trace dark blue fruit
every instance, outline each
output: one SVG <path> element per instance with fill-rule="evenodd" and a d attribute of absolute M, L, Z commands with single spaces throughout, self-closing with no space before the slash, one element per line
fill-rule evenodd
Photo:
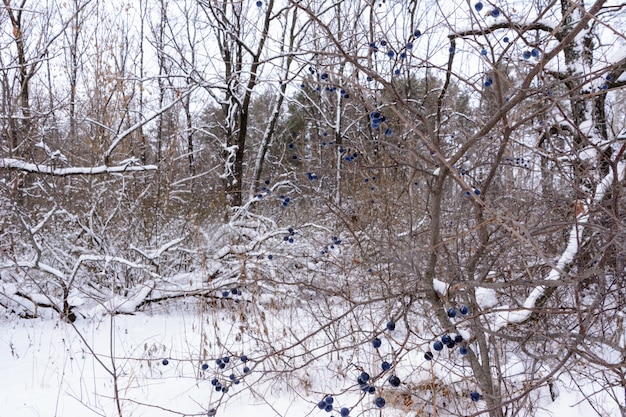
<path fill-rule="evenodd" d="M 385 406 L 385 402 L 384 398 L 380 397 L 377 397 L 375 401 L 375 405 L 380 408 L 383 408 Z"/>
<path fill-rule="evenodd" d="M 455 309 L 453 308 L 449 308 L 447 311 L 447 313 L 448 317 L 452 318 L 456 317 L 457 313 Z"/>
<path fill-rule="evenodd" d="M 340 413 L 341 417 L 347 417 L 349 415 L 350 411 L 348 408 L 344 407 L 342 409 L 341 407 Z"/>
<path fill-rule="evenodd" d="M 368 381 L 370 379 L 370 375 L 366 372 L 362 372 L 359 377 L 358 380 L 364 382 L 364 383 Z"/>
<path fill-rule="evenodd" d="M 250 368 L 246 366 L 246 367 L 243 368 L 243 372 L 246 373 L 250 372 Z"/>
<path fill-rule="evenodd" d="M 459 334 L 455 335 L 454 341 L 457 343 L 461 343 L 463 340 L 463 336 Z"/>
<path fill-rule="evenodd" d="M 431 351 L 427 351 L 424 355 L 424 358 L 429 361 L 433 359 L 433 353 Z"/>
<path fill-rule="evenodd" d="M 389 362 L 385 361 L 383 361 L 381 366 L 384 372 L 385 371 L 386 371 L 390 369 L 391 368 L 391 364 Z"/>
<path fill-rule="evenodd" d="M 482 2 L 477 2 L 479 3 L 476 3 L 474 7 L 477 12 L 479 12 L 483 9 L 483 5 Z"/>
<path fill-rule="evenodd" d="M 475 391 L 470 393 L 470 399 L 474 402 L 476 402 L 480 400 L 481 396 L 478 392 Z"/>
<path fill-rule="evenodd" d="M 435 341 L 433 345 L 433 349 L 436 351 L 441 351 L 443 348 L 443 343 L 440 341 Z"/>
<path fill-rule="evenodd" d="M 248 361 L 248 357 L 246 355 L 242 355 L 240 358 L 241 362 L 245 362 L 244 363 Z"/>
<path fill-rule="evenodd" d="M 400 386 L 401 382 L 399 378 L 398 377 L 394 375 L 389 378 L 389 382 L 393 387 L 397 387 Z"/>
<path fill-rule="evenodd" d="M 217 386 L 219 382 L 220 381 L 216 378 L 215 378 L 211 380 L 211 384 L 214 386 Z"/>
<path fill-rule="evenodd" d="M 497 18 L 500 14 L 500 13 L 499 9 L 496 8 L 491 11 L 491 15 L 493 18 Z"/>
<path fill-rule="evenodd" d="M 333 404 L 334 402 L 334 398 L 331 396 L 329 396 L 325 398 L 325 402 L 328 404 Z"/>
<path fill-rule="evenodd" d="M 387 330 L 391 331 L 395 330 L 396 325 L 394 321 L 389 321 L 386 325 Z"/>
<path fill-rule="evenodd" d="M 209 365 L 205 363 L 203 365 L 202 363 L 201 369 L 204 370 L 208 369 Z"/>
<path fill-rule="evenodd" d="M 452 339 L 449 334 L 444 334 L 441 338 L 441 342 L 444 344 L 449 344 L 452 340 Z"/>
<path fill-rule="evenodd" d="M 167 366 L 169 363 L 168 359 L 163 359 L 162 362 L 163 365 Z"/>
<path fill-rule="evenodd" d="M 374 340 L 373 338 L 372 344 L 374 348 L 378 348 L 380 347 L 382 343 L 380 339 L 379 338 L 375 338 Z"/>
<path fill-rule="evenodd" d="M 325 409 L 326 405 L 325 401 L 321 400 L 323 401 L 318 402 L 317 407 L 318 405 L 318 408 L 322 410 Z"/>
<path fill-rule="evenodd" d="M 465 346 L 461 346 L 459 349 L 459 353 L 462 355 L 464 355 L 468 354 L 468 350 Z"/>
<path fill-rule="evenodd" d="M 467 306 L 464 305 L 460 307 L 459 312 L 463 315 L 464 315 L 468 314 L 469 310 Z"/>
<path fill-rule="evenodd" d="M 327 412 L 331 412 L 333 409 L 333 405 L 331 404 L 326 404 L 325 408 L 323 409 Z"/>

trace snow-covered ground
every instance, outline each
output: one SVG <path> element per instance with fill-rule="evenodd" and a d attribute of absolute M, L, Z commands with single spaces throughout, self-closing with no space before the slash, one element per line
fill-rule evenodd
<path fill-rule="evenodd" d="M 373 397 L 360 395 L 359 390 L 343 390 L 353 384 L 345 381 L 322 381 L 326 375 L 329 379 L 338 378 L 335 372 L 312 362 L 315 368 L 298 371 L 292 380 L 274 375 L 266 380 L 268 363 L 261 363 L 253 341 L 231 337 L 235 328 L 216 314 L 205 315 L 197 311 L 109 316 L 88 320 L 79 320 L 73 325 L 53 319 L 3 319 L 0 323 L 0 385 L 0 415 L 4 417 L 79 416 L 119 416 L 114 396 L 115 388 L 111 371 L 115 368 L 122 416 L 140 416 L 207 415 L 209 409 L 217 407 L 216 416 L 324 416 L 331 415 L 316 407 L 320 397 L 319 386 L 334 387 L 337 394 L 334 415 L 338 415 L 340 407 L 350 408 L 350 416 L 378 414 L 379 410 L 373 404 Z M 546 398 L 543 410 L 535 414 L 540 417 L 556 416 L 585 417 L 599 415 L 587 403 L 574 383 L 563 376 L 559 380 L 559 396 L 554 403 Z M 406 415 L 406 410 L 389 399 L 382 415 Z M 411 372 L 414 359 L 406 357 L 402 362 L 406 368 L 396 370 L 401 377 Z M 217 392 L 211 382 L 216 377 L 229 389 L 227 393 Z M 230 361 L 221 371 L 213 358 L 221 356 L 230 356 Z M 620 415 L 616 406 L 608 411 L 607 417 Z M 590 394 L 595 390 L 590 383 L 582 388 Z M 240 355 L 247 355 L 249 360 L 243 363 Z M 239 383 L 230 382 L 230 373 Z M 308 381 L 302 380 L 301 375 L 307 375 Z M 205 361 L 209 368 L 201 370 Z M 478 410 L 468 409 L 469 414 Z M 244 374 L 246 366 L 251 370 Z"/>

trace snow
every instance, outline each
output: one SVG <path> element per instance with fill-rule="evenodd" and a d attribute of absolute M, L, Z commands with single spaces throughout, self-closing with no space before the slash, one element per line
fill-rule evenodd
<path fill-rule="evenodd" d="M 445 297 L 449 288 L 449 285 L 442 281 L 437 279 L 433 279 L 433 284 L 435 291 L 436 291 L 441 295 Z"/>
<path fill-rule="evenodd" d="M 127 172 L 150 171 L 158 169 L 156 165 L 141 165 L 105 166 L 107 165 L 88 167 L 75 167 L 59 168 L 41 164 L 29 163 L 12 158 L 0 158 L 0 168 L 14 169 L 22 171 L 60 176 L 75 175 L 83 175 L 106 174 Z"/>
<path fill-rule="evenodd" d="M 61 416 L 117 416 L 110 373 L 112 356 L 119 372 L 118 384 L 121 394 L 123 415 L 172 416 L 172 410 L 183 415 L 205 415 L 210 408 L 217 408 L 216 415 L 269 417 L 299 415 L 322 415 L 315 405 L 327 392 L 340 394 L 342 384 L 325 379 L 328 369 L 317 366 L 306 371 L 307 381 L 300 382 L 277 379 L 269 383 L 259 382 L 258 377 L 263 368 L 253 342 L 235 342 L 228 336 L 231 329 L 219 314 L 203 315 L 198 311 L 151 315 L 143 313 L 77 321 L 74 326 L 54 320 L 5 320 L 0 323 L 0 374 L 12 376 L 4 379 L 0 393 L 0 409 L 10 417 Z M 597 415 L 586 402 L 566 373 L 556 379 L 560 395 L 554 403 L 542 395 L 541 408 L 535 416 L 548 417 L 561 415 L 587 417 Z M 240 376 L 242 365 L 238 358 L 243 353 L 248 354 L 252 371 L 240 384 L 231 386 L 228 394 L 217 393 L 209 383 L 218 371 L 213 359 L 230 353 L 232 366 L 225 374 L 233 372 Z M 451 373 L 443 364 L 433 363 L 432 372 L 428 367 L 417 373 L 408 373 L 400 368 L 398 374 L 405 384 L 430 383 L 434 371 L 447 385 L 463 379 L 462 367 Z M 351 415 L 372 415 L 369 400 L 355 406 L 360 396 L 337 395 L 337 407 L 346 406 L 352 409 Z M 505 375 L 523 380 L 524 365 L 513 355 L 505 367 Z M 412 351 L 405 360 L 420 368 L 425 361 Z M 389 416 L 407 415 L 405 410 L 388 407 L 384 414 Z M 609 408 L 607 400 L 606 416 L 619 416 L 617 407 Z M 583 388 L 590 396 L 595 388 L 591 382 Z M 384 395 L 393 402 L 393 391 L 387 388 Z M 204 361 L 210 366 L 206 372 L 199 368 Z M 201 353 L 203 345 L 210 355 L 203 358 Z M 162 365 L 163 358 L 170 360 L 167 366 Z M 375 377 L 376 370 L 368 370 Z"/>
<path fill-rule="evenodd" d="M 476 301 L 479 307 L 483 309 L 487 309 L 491 308 L 499 304 L 496 293 L 494 289 L 479 287 L 478 286 L 475 290 Z"/>

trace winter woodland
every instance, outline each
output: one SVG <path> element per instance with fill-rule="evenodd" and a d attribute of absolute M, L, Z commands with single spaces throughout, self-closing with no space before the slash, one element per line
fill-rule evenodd
<path fill-rule="evenodd" d="M 439 416 L 626 416 L 626 194 L 626 3 L 610 0 L 468 0 L 262 0 L 1 0 L 0 23 L 0 415 L 5 416 Z"/>

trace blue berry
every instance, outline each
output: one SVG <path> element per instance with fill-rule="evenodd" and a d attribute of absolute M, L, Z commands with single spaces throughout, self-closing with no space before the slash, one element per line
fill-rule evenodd
<path fill-rule="evenodd" d="M 322 73 L 321 75 L 321 79 L 323 80 L 327 80 L 329 76 L 328 75 L 327 73 Z"/>
<path fill-rule="evenodd" d="M 331 412 L 333 409 L 333 405 L 331 404 L 326 404 L 324 410 L 327 412 Z"/>
<path fill-rule="evenodd" d="M 399 57 L 402 59 L 406 59 L 407 55 L 406 52 L 401 52 L 403 53 L 400 53 Z"/>
<path fill-rule="evenodd" d="M 245 362 L 244 363 L 248 361 L 248 357 L 246 355 L 242 355 L 240 358 L 241 362 Z"/>
<path fill-rule="evenodd" d="M 436 351 L 441 351 L 443 348 L 443 343 L 440 341 L 435 341 L 433 344 L 433 349 Z"/>
<path fill-rule="evenodd" d="M 456 344 L 454 340 L 450 341 L 446 346 L 450 349 L 453 349 L 454 348 Z"/>
<path fill-rule="evenodd" d="M 230 292 L 228 291 L 223 291 L 222 293 L 222 297 L 226 298 L 227 297 L 229 296 Z"/>
<path fill-rule="evenodd" d="M 394 321 L 389 321 L 386 325 L 387 330 L 391 331 L 395 330 L 396 325 Z"/>
<path fill-rule="evenodd" d="M 363 384 L 364 383 L 368 381 L 370 379 L 370 375 L 366 372 L 362 372 L 359 377 L 358 380 L 360 384 L 362 380 Z"/>
<path fill-rule="evenodd" d="M 370 82 L 373 80 L 371 76 L 367 76 L 366 79 L 369 83 Z"/>
<path fill-rule="evenodd" d="M 468 307 L 464 305 L 460 307 L 459 312 L 463 315 L 467 315 L 469 311 Z"/>
<path fill-rule="evenodd" d="M 538 57 L 540 54 L 539 50 L 535 48 L 534 47 L 531 51 L 531 55 L 534 57 Z"/>
<path fill-rule="evenodd" d="M 374 386 L 370 386 L 366 388 L 368 389 L 363 391 L 365 391 L 369 394 L 374 394 L 376 390 Z"/>
<path fill-rule="evenodd" d="M 209 366 L 208 364 L 204 363 L 203 365 L 202 363 L 201 369 L 203 370 L 207 370 Z"/>
<path fill-rule="evenodd" d="M 250 372 L 250 368 L 246 366 L 246 367 L 243 368 L 243 373 L 248 373 Z"/>
<path fill-rule="evenodd" d="M 455 343 L 459 343 L 463 342 L 463 336 L 459 334 L 457 334 L 454 339 Z"/>
<path fill-rule="evenodd" d="M 166 366 L 170 363 L 169 362 L 168 359 L 163 359 L 162 362 L 163 365 Z"/>
<path fill-rule="evenodd" d="M 372 344 L 374 348 L 378 348 L 380 347 L 382 343 L 380 339 L 378 338 L 374 338 L 372 342 Z"/>
<path fill-rule="evenodd" d="M 455 48 L 453 47 L 449 47 L 449 54 L 454 54 L 455 52 Z"/>
<path fill-rule="evenodd" d="M 408 50 L 412 50 L 413 46 L 413 43 L 409 42 L 405 45 L 405 48 Z"/>
<path fill-rule="evenodd" d="M 477 196 L 481 194 L 480 190 L 478 189 L 474 189 L 474 194 L 477 195 Z"/>
<path fill-rule="evenodd" d="M 228 356 L 226 356 L 222 358 L 222 361 L 225 363 L 229 363 L 230 361 L 230 357 Z"/>
<path fill-rule="evenodd" d="M 394 71 L 394 75 L 399 75 L 401 74 L 401 70 L 399 69 L 395 69 Z"/>
<path fill-rule="evenodd" d="M 385 40 L 381 40 L 380 43 L 381 46 L 385 46 L 387 45 L 387 41 Z"/>
<path fill-rule="evenodd" d="M 261 1 L 257 1 L 256 4 L 256 6 L 260 8 L 261 6 L 262 8 L 263 2 Z"/>
<path fill-rule="evenodd" d="M 385 361 L 383 361 L 381 365 L 383 371 L 387 371 L 391 368 L 391 364 L 389 362 Z"/>
<path fill-rule="evenodd" d="M 531 55 L 532 54 L 528 51 L 524 51 L 523 54 L 523 58 L 526 60 L 530 59 Z"/>
<path fill-rule="evenodd" d="M 509 43 L 510 40 L 509 37 L 504 37 L 503 40 L 504 43 Z"/>
<path fill-rule="evenodd" d="M 485 56 L 487 55 L 487 51 L 486 49 L 482 49 L 481 51 L 481 55 Z"/>
<path fill-rule="evenodd" d="M 348 408 L 344 407 L 342 409 L 341 407 L 340 413 L 341 417 L 345 417 L 349 416 L 350 410 Z"/>
<path fill-rule="evenodd" d="M 224 394 L 228 392 L 228 387 L 224 387 L 223 386 L 222 391 Z"/>
<path fill-rule="evenodd" d="M 387 53 L 387 55 L 389 58 L 393 58 L 395 55 L 394 51 L 393 50 L 389 50 Z"/>
<path fill-rule="evenodd" d="M 457 313 L 455 309 L 453 308 L 449 308 L 447 311 L 447 313 L 448 317 L 452 318 L 456 317 Z"/>
<path fill-rule="evenodd" d="M 334 398 L 331 396 L 327 396 L 329 397 L 326 397 L 324 401 L 327 403 L 325 404 L 333 404 L 334 402 Z"/>
<path fill-rule="evenodd" d="M 219 382 L 220 381 L 216 378 L 215 378 L 211 380 L 211 384 L 214 386 L 217 386 Z"/>
<path fill-rule="evenodd" d="M 387 128 L 385 131 L 385 136 L 390 137 L 392 136 L 393 132 L 391 128 Z"/>
<path fill-rule="evenodd" d="M 470 393 L 470 399 L 474 402 L 476 402 L 480 400 L 481 396 L 478 392 L 475 391 Z"/>
<path fill-rule="evenodd" d="M 397 387 L 400 386 L 401 382 L 399 378 L 398 377 L 394 375 L 389 378 L 389 382 L 393 387 Z"/>
<path fill-rule="evenodd" d="M 441 342 L 445 344 L 449 344 L 452 340 L 452 339 L 449 334 L 444 334 L 441 338 Z"/>
<path fill-rule="evenodd" d="M 385 402 L 384 398 L 380 397 L 377 397 L 375 400 L 375 405 L 380 408 L 383 408 L 385 406 Z"/>
<path fill-rule="evenodd" d="M 325 410 L 326 404 L 324 400 L 323 400 L 321 400 L 317 405 L 319 409 L 323 410 L 324 408 Z"/>
<path fill-rule="evenodd" d="M 273 259 L 273 255 L 269 254 L 271 255 L 268 255 L 268 259 L 271 260 Z M 284 203 L 283 204 L 284 206 Z"/>
<path fill-rule="evenodd" d="M 468 354 L 468 350 L 465 346 L 461 346 L 459 349 L 459 353 L 462 355 L 464 355 Z"/>
<path fill-rule="evenodd" d="M 428 361 L 432 360 L 433 358 L 433 353 L 431 351 L 427 351 L 424 355 L 424 358 Z M 438 343 L 440 342 L 435 342 Z"/>
<path fill-rule="evenodd" d="M 482 2 L 479 2 L 475 4 L 474 7 L 477 12 L 479 12 L 483 9 L 483 5 Z"/>
<path fill-rule="evenodd" d="M 234 374 L 231 374 L 229 377 L 230 380 L 233 381 L 237 378 L 236 377 Z"/>
<path fill-rule="evenodd" d="M 421 35 L 422 34 L 420 30 L 416 29 L 415 29 L 413 33 L 413 35 L 415 38 L 419 38 Z"/>
<path fill-rule="evenodd" d="M 500 13 L 499 9 L 496 8 L 491 11 L 491 15 L 493 18 L 497 18 L 500 14 Z"/>

